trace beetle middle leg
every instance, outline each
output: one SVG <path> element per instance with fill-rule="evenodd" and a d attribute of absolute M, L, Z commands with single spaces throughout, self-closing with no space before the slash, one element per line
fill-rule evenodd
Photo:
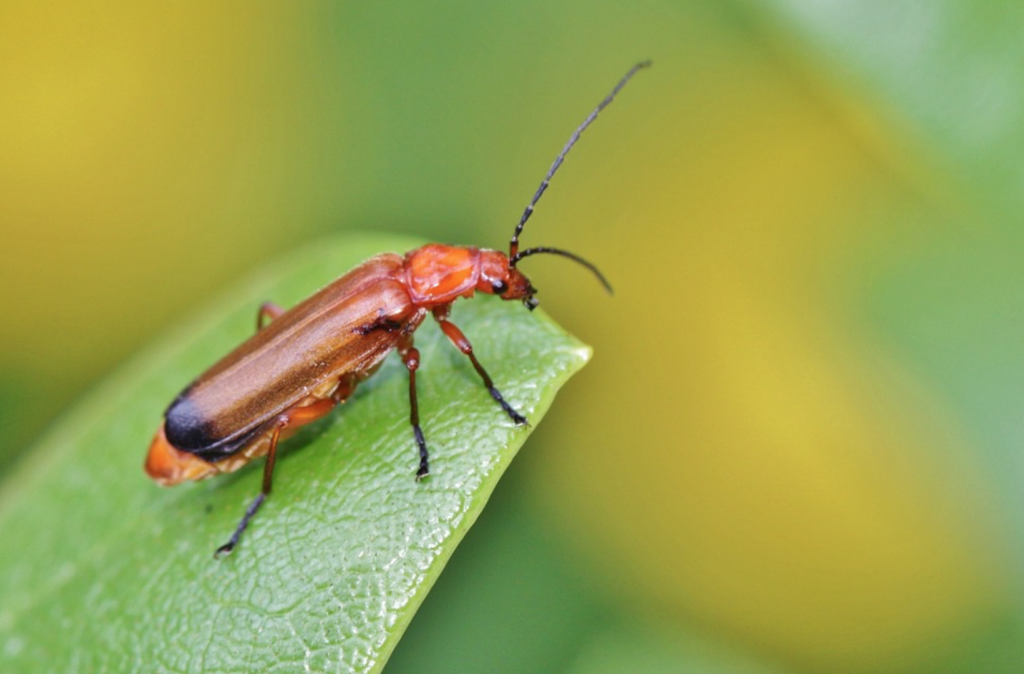
<path fill-rule="evenodd" d="M 500 392 L 494 385 L 489 375 L 476 358 L 471 344 L 459 328 L 448 320 L 450 305 L 443 305 L 434 309 L 433 314 L 443 332 L 454 345 L 464 354 L 469 357 L 475 369 L 493 398 L 517 425 L 527 425 L 527 419 L 517 411 L 505 400 Z"/>
<path fill-rule="evenodd" d="M 270 431 L 269 447 L 264 468 L 261 492 L 248 507 L 228 542 L 218 548 L 215 552 L 215 557 L 231 552 L 237 544 L 242 534 L 271 491 L 273 473 L 276 462 L 276 451 L 282 431 L 289 426 L 301 426 L 312 422 L 328 414 L 336 404 L 335 398 L 326 398 L 305 406 L 293 407 L 280 415 Z"/>
<path fill-rule="evenodd" d="M 407 334 L 401 339 L 398 345 L 398 351 L 409 373 L 410 420 L 419 452 L 420 462 L 416 477 L 417 482 L 429 474 L 429 463 L 428 450 L 419 420 L 416 386 L 416 372 L 419 366 L 419 352 L 413 345 L 412 334 Z"/>

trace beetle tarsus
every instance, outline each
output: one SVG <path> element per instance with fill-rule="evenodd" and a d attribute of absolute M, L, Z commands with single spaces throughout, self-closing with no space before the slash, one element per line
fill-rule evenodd
<path fill-rule="evenodd" d="M 510 405 L 503 397 L 499 390 L 493 386 L 489 386 L 488 389 L 492 397 L 513 421 L 516 425 L 525 426 L 529 425 L 527 419 Z"/>
<path fill-rule="evenodd" d="M 218 548 L 215 552 L 214 557 L 219 558 L 223 555 L 230 554 L 236 545 L 252 518 L 257 512 L 267 496 L 267 492 L 261 492 L 254 500 L 247 509 L 243 517 L 237 526 L 235 531 L 230 538 L 228 542 Z"/>
<path fill-rule="evenodd" d="M 419 452 L 420 462 L 416 477 L 418 482 L 429 474 L 429 462 L 427 446 L 420 426 L 416 423 L 413 427 L 415 437 Z"/>

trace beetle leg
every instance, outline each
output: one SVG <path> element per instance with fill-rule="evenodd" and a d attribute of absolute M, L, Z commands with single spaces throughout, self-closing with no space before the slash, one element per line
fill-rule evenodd
<path fill-rule="evenodd" d="M 456 347 L 464 354 L 468 356 L 481 379 L 493 398 L 517 425 L 527 425 L 527 420 L 507 402 L 499 391 L 494 385 L 489 375 L 476 358 L 471 344 L 459 328 L 448 320 L 449 305 L 444 305 L 434 309 L 433 314 L 443 332 Z"/>
<path fill-rule="evenodd" d="M 344 403 L 352 394 L 355 390 L 359 380 L 358 376 L 350 373 L 342 376 L 339 380 L 338 385 L 329 397 L 337 404 Z"/>
<path fill-rule="evenodd" d="M 273 473 L 276 462 L 276 455 L 277 447 L 282 431 L 288 426 L 301 426 L 312 422 L 326 415 L 336 404 L 333 399 L 327 398 L 315 402 L 309 405 L 291 408 L 279 416 L 271 431 L 270 442 L 264 469 L 261 492 L 248 507 L 228 542 L 218 548 L 215 552 L 215 557 L 231 552 L 237 544 L 242 534 L 271 491 Z"/>
<path fill-rule="evenodd" d="M 428 451 L 423 433 L 419 423 L 418 406 L 416 390 L 416 371 L 419 366 L 419 352 L 413 345 L 413 339 L 411 334 L 403 337 L 398 346 L 399 353 L 409 373 L 410 421 L 413 428 L 414 436 L 419 450 L 420 462 L 416 477 L 417 482 L 429 474 Z"/>
<path fill-rule="evenodd" d="M 257 332 L 261 330 L 266 324 L 285 313 L 285 309 L 272 302 L 264 302 L 260 307 L 257 314 Z"/>

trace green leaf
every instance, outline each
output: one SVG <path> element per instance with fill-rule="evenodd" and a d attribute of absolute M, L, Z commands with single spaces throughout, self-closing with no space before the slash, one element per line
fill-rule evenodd
<path fill-rule="evenodd" d="M 219 672 L 380 671 L 409 622 L 530 430 L 514 426 L 489 397 L 471 366 L 430 324 L 416 334 L 423 361 L 418 380 L 423 428 L 432 452 L 432 476 L 419 484 L 413 480 L 418 459 L 408 420 L 407 374 L 393 356 L 342 409 L 285 443 L 276 471 L 274 492 L 232 555 L 215 561 L 211 553 L 230 534 L 243 510 L 259 490 L 261 461 L 232 476 L 161 490 L 143 475 L 140 464 L 166 405 L 185 384 L 253 330 L 257 303 L 268 298 L 287 306 L 378 251 L 411 249 L 420 242 L 379 235 L 346 235 L 305 250 L 235 290 L 201 318 L 170 334 L 163 345 L 131 362 L 67 416 L 4 482 L 0 509 L 0 671 L 214 671 Z M 589 350 L 540 313 L 489 296 L 458 303 L 452 313 L 504 395 L 536 425 L 547 410 L 558 388 L 589 359 Z"/>
<path fill-rule="evenodd" d="M 489 674 L 588 674 L 617 673 L 782 674 L 783 668 L 760 663 L 737 642 L 727 642 L 675 620 L 670 614 L 637 611 L 635 605 L 613 601 L 596 588 L 601 584 L 586 562 L 565 545 L 564 535 L 550 529 L 550 511 L 522 498 L 531 481 L 531 471 L 521 463 L 506 475 L 476 527 L 433 590 L 389 662 L 385 674 L 449 672 L 485 672 Z"/>

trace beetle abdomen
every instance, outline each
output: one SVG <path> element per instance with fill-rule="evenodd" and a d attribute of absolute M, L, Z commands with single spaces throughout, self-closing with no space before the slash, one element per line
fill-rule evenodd
<path fill-rule="evenodd" d="M 201 409 L 189 395 L 190 387 L 177 398 L 168 409 L 165 416 L 165 437 L 175 448 L 194 454 L 206 461 L 214 462 L 236 453 L 256 435 L 261 431 L 259 426 L 230 437 L 224 437 L 218 432 L 217 425 L 203 414 Z"/>
<path fill-rule="evenodd" d="M 327 397 L 342 375 L 366 373 L 378 365 L 395 346 L 402 333 L 415 328 L 423 319 L 424 310 L 415 308 L 401 277 L 403 258 L 394 254 L 384 254 L 365 262 L 270 323 L 192 383 L 165 412 L 165 437 L 174 447 L 209 461 L 218 461 L 239 452 L 283 412 L 311 397 Z M 388 326 L 381 329 L 365 329 L 377 325 Z"/>
<path fill-rule="evenodd" d="M 213 441 L 213 425 L 203 416 L 202 412 L 189 396 L 190 386 L 172 402 L 165 414 L 167 440 L 176 447 L 180 449 L 193 451 L 209 446 Z"/>

